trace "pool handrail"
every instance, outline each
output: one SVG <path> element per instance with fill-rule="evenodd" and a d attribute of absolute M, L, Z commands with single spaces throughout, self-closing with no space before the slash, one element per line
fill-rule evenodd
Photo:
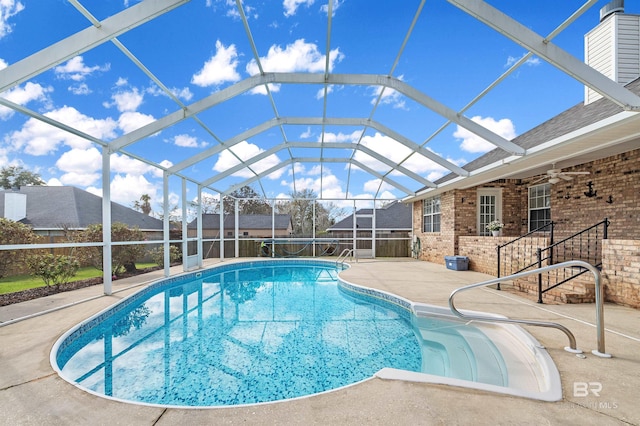
<path fill-rule="evenodd" d="M 545 327 L 555 328 L 564 332 L 569 339 L 569 346 L 564 348 L 566 351 L 579 354 L 581 350 L 577 349 L 575 337 L 569 329 L 562 325 L 557 323 L 544 321 L 513 319 L 505 317 L 499 317 L 464 314 L 457 310 L 454 303 L 454 298 L 457 293 L 474 288 L 486 286 L 504 281 L 557 269 L 576 266 L 584 268 L 592 272 L 595 278 L 596 308 L 597 350 L 591 351 L 594 355 L 605 358 L 610 358 L 612 355 L 605 353 L 604 321 L 603 290 L 600 272 L 596 267 L 584 261 L 576 260 L 572 260 L 564 262 L 514 274 L 485 281 L 465 286 L 457 289 L 452 292 L 448 300 L 450 309 L 453 314 L 463 319 L 488 322 L 502 322 Z"/>
<path fill-rule="evenodd" d="M 353 254 L 353 249 L 351 248 L 345 248 L 341 253 L 336 260 L 336 265 L 339 265 L 337 264 L 342 263 L 343 264 L 347 257 L 352 256 Z"/>

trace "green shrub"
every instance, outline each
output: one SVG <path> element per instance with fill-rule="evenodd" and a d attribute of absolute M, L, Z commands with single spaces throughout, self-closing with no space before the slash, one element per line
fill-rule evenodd
<path fill-rule="evenodd" d="M 163 247 L 158 247 L 150 251 L 150 255 L 153 262 L 159 265 L 160 267 L 164 267 L 164 251 Z M 179 247 L 174 245 L 170 245 L 169 248 L 170 264 L 178 262 L 182 260 L 182 255 L 181 251 Z"/>
<path fill-rule="evenodd" d="M 36 242 L 39 238 L 30 227 L 19 222 L 4 218 L 0 218 L 0 245 L 6 245 L 29 244 Z M 0 250 L 0 278 L 3 278 L 6 274 L 10 272 L 10 268 L 14 265 L 22 261 L 26 252 L 25 250 Z"/>
<path fill-rule="evenodd" d="M 77 272 L 80 266 L 78 261 L 74 256 L 58 255 L 54 255 L 50 254 L 43 254 L 31 255 L 27 257 L 26 262 L 31 271 L 31 275 L 41 278 L 47 287 L 67 283 Z"/>

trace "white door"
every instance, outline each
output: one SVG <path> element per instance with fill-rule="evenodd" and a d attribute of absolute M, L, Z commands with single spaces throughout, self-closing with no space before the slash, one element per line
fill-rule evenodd
<path fill-rule="evenodd" d="M 478 231 L 478 235 L 485 236 L 491 235 L 491 231 L 486 229 L 487 224 L 494 220 L 498 220 L 502 221 L 502 199 L 501 194 L 502 190 L 499 188 L 485 188 L 478 190 L 478 213 L 477 221 Z"/>

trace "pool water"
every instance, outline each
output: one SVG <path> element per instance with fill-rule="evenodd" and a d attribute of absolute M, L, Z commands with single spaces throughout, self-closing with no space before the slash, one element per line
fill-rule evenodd
<path fill-rule="evenodd" d="M 405 312 L 382 303 L 372 303 L 338 289 L 336 264 L 300 262 L 268 263 L 253 262 L 231 268 L 215 268 L 190 281 L 172 280 L 141 292 L 116 308 L 100 315 L 67 335 L 58 346 L 55 359 L 63 377 L 92 392 L 128 401 L 175 406 L 218 406 L 248 404 L 288 399 L 339 388 L 371 377 L 383 367 L 419 372 L 423 369 L 423 339 Z"/>

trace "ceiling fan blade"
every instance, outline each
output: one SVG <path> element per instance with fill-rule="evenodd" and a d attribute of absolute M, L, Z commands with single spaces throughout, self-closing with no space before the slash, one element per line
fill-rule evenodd
<path fill-rule="evenodd" d="M 570 175 L 586 175 L 590 174 L 590 172 L 584 171 L 580 172 L 580 171 L 576 172 L 564 172 L 561 174 Z"/>
<path fill-rule="evenodd" d="M 535 180 L 530 183 L 530 185 L 533 185 L 544 180 L 548 178 L 548 176 L 544 175 Z"/>
<path fill-rule="evenodd" d="M 568 176 L 565 174 L 559 174 L 557 177 L 562 179 L 568 181 L 572 180 L 573 178 L 572 176 Z"/>

